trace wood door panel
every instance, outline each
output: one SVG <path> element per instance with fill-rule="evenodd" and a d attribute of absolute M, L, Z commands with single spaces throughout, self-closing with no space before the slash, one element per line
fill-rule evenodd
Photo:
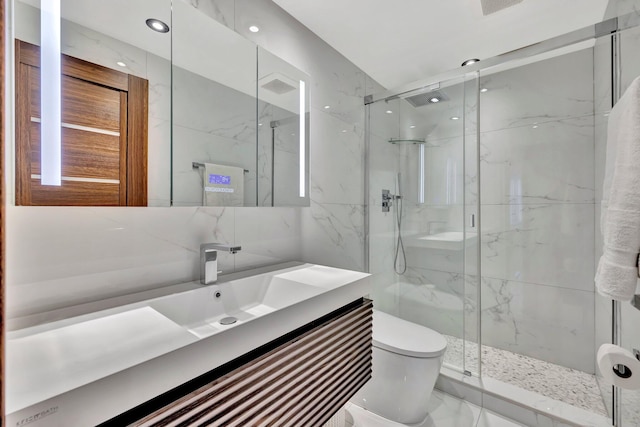
<path fill-rule="evenodd" d="M 31 175 L 40 175 L 40 47 L 16 40 L 16 205 L 107 206 L 125 205 L 136 206 L 147 206 L 148 84 L 146 80 L 62 54 L 62 185 L 41 187 L 39 179 L 31 179 Z M 113 182 L 86 182 L 64 179 L 69 178 L 108 180 Z"/>
<path fill-rule="evenodd" d="M 96 64 L 63 54 L 62 57 L 62 74 L 89 81 L 94 82 L 103 86 L 115 88 L 124 91 L 128 91 L 128 75 L 124 73 L 101 66 Z M 20 63 L 26 64 L 36 68 L 40 68 L 40 47 L 20 40 L 16 39 L 16 56 Z"/>
<path fill-rule="evenodd" d="M 37 206 L 119 206 L 120 204 L 120 184 L 115 184 L 87 182 L 63 181 L 61 186 L 41 186 L 39 180 L 31 179 L 31 201 L 30 205 Z"/>
<path fill-rule="evenodd" d="M 103 87 L 93 83 L 62 75 L 62 91 L 63 95 L 62 108 L 62 122 L 100 129 L 112 132 L 120 132 L 120 91 L 110 88 Z M 41 118 L 40 105 L 40 70 L 34 67 L 30 74 L 31 106 L 31 116 Z"/>
<path fill-rule="evenodd" d="M 67 128 L 62 128 L 62 176 L 117 180 L 121 180 L 120 153 L 120 137 Z M 31 174 L 40 174 L 40 124 L 32 121 L 30 134 L 31 140 Z"/>

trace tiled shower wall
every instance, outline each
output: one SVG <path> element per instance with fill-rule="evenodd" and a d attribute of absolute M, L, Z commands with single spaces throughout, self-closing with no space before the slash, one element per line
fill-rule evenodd
<path fill-rule="evenodd" d="M 192 0 L 191 5 L 199 8 L 312 76 L 310 140 L 311 208 L 162 208 L 45 208 L 8 206 L 7 232 L 8 317 L 24 315 L 196 279 L 198 275 L 199 243 L 214 241 L 240 244 L 244 249 L 236 255 L 223 255 L 220 260 L 221 270 L 229 271 L 282 261 L 299 260 L 359 270 L 364 269 L 364 201 L 363 184 L 364 95 L 381 90 L 364 73 L 269 0 L 234 1 Z M 255 35 L 246 31 L 246 22 L 260 22 L 263 30 Z"/>
<path fill-rule="evenodd" d="M 590 373 L 594 373 L 594 232 L 595 186 L 593 48 L 586 49 L 484 76 L 479 85 L 489 90 L 481 95 L 480 143 L 482 224 L 481 264 L 482 270 L 482 338 L 485 345 L 504 349 Z"/>
<path fill-rule="evenodd" d="M 488 91 L 480 93 L 481 265 L 481 318 L 483 344 L 594 373 L 594 318 L 595 160 L 594 131 L 598 120 L 594 113 L 594 48 L 585 47 L 580 50 L 513 68 L 481 73 L 479 85 Z M 462 215 L 462 194 L 466 191 L 467 214 L 473 211 L 475 176 L 473 162 L 467 163 L 466 190 L 462 186 L 462 179 L 446 168 L 447 162 L 456 163 L 458 172 L 462 173 L 462 125 L 449 119 L 465 110 L 467 159 L 475 158 L 475 104 L 467 106 L 474 96 L 468 96 L 462 106 L 463 83 L 441 87 L 449 96 L 447 111 L 421 106 L 419 115 L 404 100 L 371 105 L 372 185 L 371 246 L 372 272 L 378 272 L 380 298 L 386 311 L 399 310 L 400 315 L 446 334 L 476 340 L 477 293 L 474 262 L 478 254 L 472 251 L 424 249 L 412 247 L 411 236 L 444 231 L 461 231 L 468 221 Z M 414 196 L 405 198 L 405 221 L 403 228 L 409 268 L 407 274 L 398 278 L 393 277 L 394 217 L 378 212 L 380 184 L 395 189 L 395 170 L 407 175 L 416 174 L 416 146 L 398 147 L 387 143 L 388 138 L 401 136 L 412 119 L 425 128 L 426 148 L 425 205 L 417 204 Z M 453 183 L 450 195 L 442 194 L 446 178 Z M 466 283 L 462 275 L 464 261 L 468 275 Z M 405 119 L 391 119 L 398 110 Z M 410 184 L 407 189 L 412 195 L 416 190 Z"/>

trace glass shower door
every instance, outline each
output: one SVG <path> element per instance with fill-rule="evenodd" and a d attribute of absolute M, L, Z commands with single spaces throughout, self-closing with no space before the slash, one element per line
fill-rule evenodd
<path fill-rule="evenodd" d="M 445 363 L 458 371 L 479 372 L 478 353 L 477 290 L 478 265 L 477 212 L 477 102 L 478 94 L 477 75 L 473 74 L 446 82 L 390 100 L 382 100 L 368 106 L 369 236 L 369 270 L 374 276 L 374 303 L 377 308 L 409 321 L 423 325 L 444 335 L 449 343 Z"/>

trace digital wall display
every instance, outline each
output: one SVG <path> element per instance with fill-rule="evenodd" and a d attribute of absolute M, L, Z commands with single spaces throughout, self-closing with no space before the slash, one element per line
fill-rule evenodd
<path fill-rule="evenodd" d="M 209 174 L 208 184 L 230 185 L 231 183 L 231 178 L 230 176 L 214 174 Z"/>

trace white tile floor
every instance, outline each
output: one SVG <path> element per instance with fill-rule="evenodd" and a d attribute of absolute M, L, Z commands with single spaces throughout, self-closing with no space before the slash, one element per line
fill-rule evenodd
<path fill-rule="evenodd" d="M 514 422 L 470 403 L 439 391 L 435 389 L 428 404 L 429 415 L 423 423 L 411 427 L 518 427 L 523 425 Z M 339 414 L 324 427 L 404 427 L 404 425 L 389 421 L 363 409 L 355 405 L 348 403 L 344 408 L 345 413 Z"/>

